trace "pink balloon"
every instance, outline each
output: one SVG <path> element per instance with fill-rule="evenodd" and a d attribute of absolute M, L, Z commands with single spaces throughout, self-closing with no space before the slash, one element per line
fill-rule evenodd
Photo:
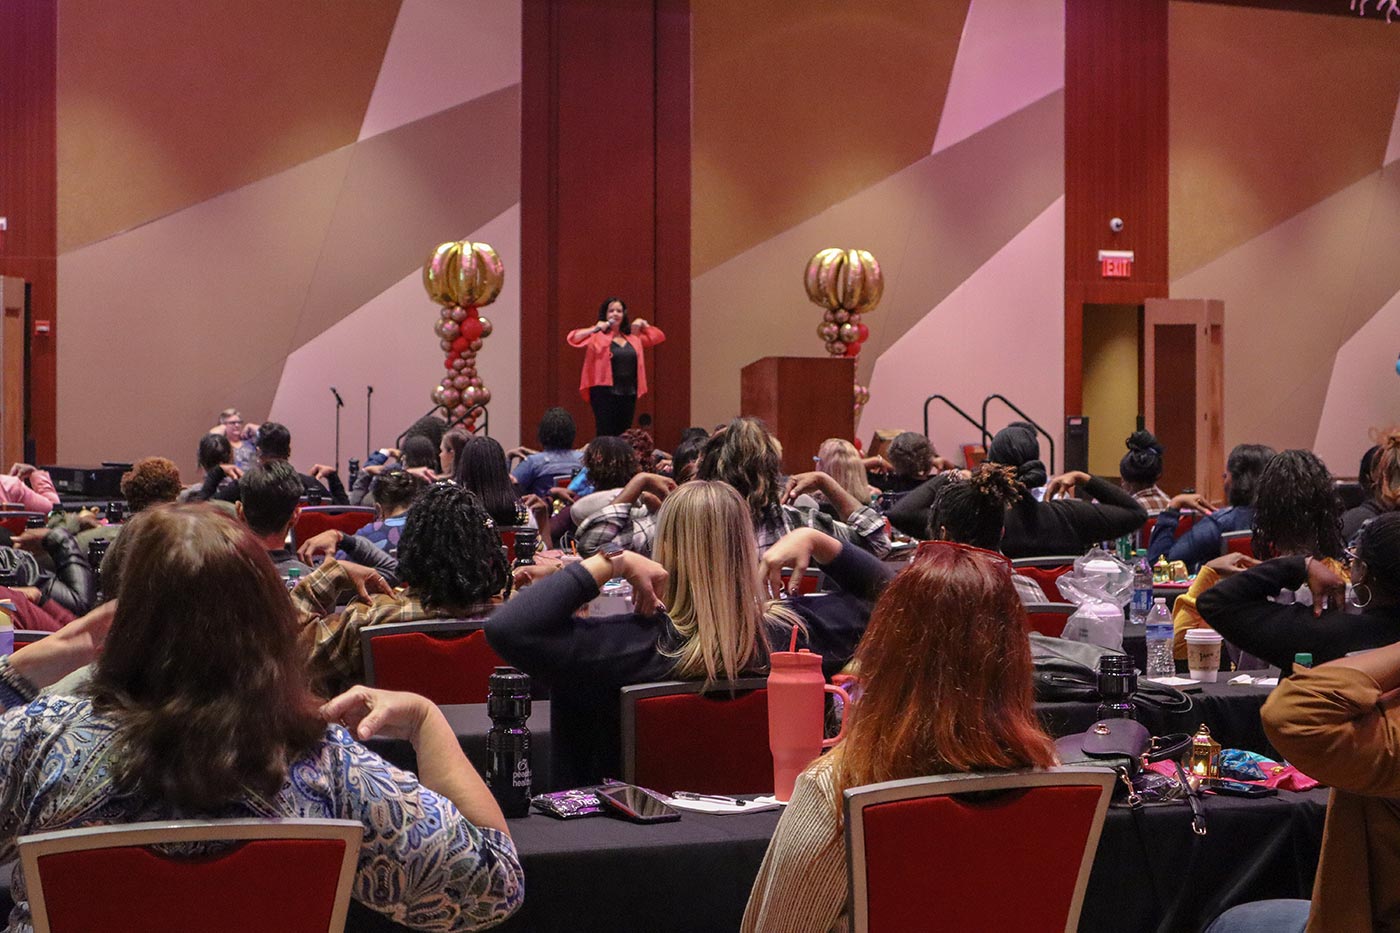
<path fill-rule="evenodd" d="M 464 308 L 457 307 L 450 310 L 450 314 L 451 320 L 460 324 L 467 317 L 467 313 Z"/>
<path fill-rule="evenodd" d="M 462 371 L 467 365 L 466 359 L 458 358 L 451 361 L 452 369 L 457 372 Z"/>
<path fill-rule="evenodd" d="M 442 404 L 450 406 L 455 405 L 460 401 L 461 393 L 455 388 L 442 389 Z"/>
<path fill-rule="evenodd" d="M 453 378 L 452 383 L 454 388 L 460 391 L 468 387 L 471 383 L 470 378 L 461 374 L 459 374 Z"/>
<path fill-rule="evenodd" d="M 469 350 L 473 352 L 481 351 L 482 346 L 482 341 L 479 339 L 473 339 L 469 345 Z"/>

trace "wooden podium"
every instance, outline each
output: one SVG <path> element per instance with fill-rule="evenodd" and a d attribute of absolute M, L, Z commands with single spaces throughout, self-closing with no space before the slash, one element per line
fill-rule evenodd
<path fill-rule="evenodd" d="M 854 386 L 855 360 L 846 358 L 786 357 L 765 357 L 745 366 L 741 372 L 741 415 L 762 419 L 783 445 L 783 470 L 789 474 L 812 471 L 814 457 L 822 441 L 831 437 L 852 439 L 854 435 Z"/>

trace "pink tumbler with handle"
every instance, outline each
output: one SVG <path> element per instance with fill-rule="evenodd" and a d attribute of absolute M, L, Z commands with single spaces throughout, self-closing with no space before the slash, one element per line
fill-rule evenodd
<path fill-rule="evenodd" d="M 788 801 L 791 797 L 797 777 L 823 750 L 836 744 L 845 734 L 844 714 L 840 733 L 832 739 L 823 739 L 824 693 L 835 693 L 845 700 L 845 709 L 849 709 L 850 698 L 842 688 L 826 683 L 822 670 L 822 657 L 804 649 L 796 651 L 775 652 L 770 655 L 770 673 L 767 680 L 770 749 L 774 766 L 775 797 L 780 801 Z"/>

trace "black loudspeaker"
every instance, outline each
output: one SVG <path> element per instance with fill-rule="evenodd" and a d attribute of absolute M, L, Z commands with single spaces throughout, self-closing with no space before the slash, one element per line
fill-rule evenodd
<path fill-rule="evenodd" d="M 1089 417 L 1080 415 L 1074 415 L 1065 417 L 1064 441 L 1065 445 L 1064 471 L 1081 471 L 1088 472 L 1089 440 Z"/>

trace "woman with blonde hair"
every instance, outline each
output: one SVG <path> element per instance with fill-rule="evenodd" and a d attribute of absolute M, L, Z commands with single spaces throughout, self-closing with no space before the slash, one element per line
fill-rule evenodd
<path fill-rule="evenodd" d="M 757 571 L 758 559 L 748 507 L 736 491 L 723 483 L 694 480 L 679 487 L 660 508 L 654 560 L 611 547 L 527 587 L 485 622 L 487 642 L 507 661 L 551 687 L 553 775 L 564 786 L 580 786 L 619 773 L 620 728 L 619 689 L 626 685 L 674 679 L 700 680 L 718 687 L 767 670 L 769 652 L 789 645 L 796 627 L 797 644 L 821 655 L 828 675 L 838 672 L 851 657 L 865 627 L 871 601 L 889 575 L 884 565 L 858 548 L 835 545 L 827 571 L 843 593 L 778 602 L 768 600 Z M 618 576 L 633 585 L 634 612 L 603 618 L 575 618 L 574 613 L 599 594 L 599 587 Z M 516 584 L 531 582 L 521 575 Z"/>
<path fill-rule="evenodd" d="M 1025 634 L 1025 614 L 1015 590 L 1011 562 L 1001 554 L 947 541 L 923 543 L 912 563 L 887 586 L 876 605 L 856 657 L 864 693 L 848 714 L 846 738 L 830 753 L 812 764 L 798 779 L 794 794 L 778 825 L 754 885 L 741 929 L 766 933 L 822 933 L 847 929 L 847 869 L 841 810 L 842 790 L 862 785 L 935 774 L 1045 767 L 1055 764 L 1053 745 L 1034 713 L 1031 652 Z M 781 554 L 769 551 L 768 563 L 801 562 L 831 552 L 836 542 L 807 530 Z M 948 839 L 949 851 L 956 851 L 957 840 Z"/>
<path fill-rule="evenodd" d="M 840 438 L 828 438 L 820 445 L 817 456 L 818 469 L 832 476 L 836 482 L 860 503 L 869 504 L 873 497 L 865 466 L 859 453 L 851 442 Z"/>

